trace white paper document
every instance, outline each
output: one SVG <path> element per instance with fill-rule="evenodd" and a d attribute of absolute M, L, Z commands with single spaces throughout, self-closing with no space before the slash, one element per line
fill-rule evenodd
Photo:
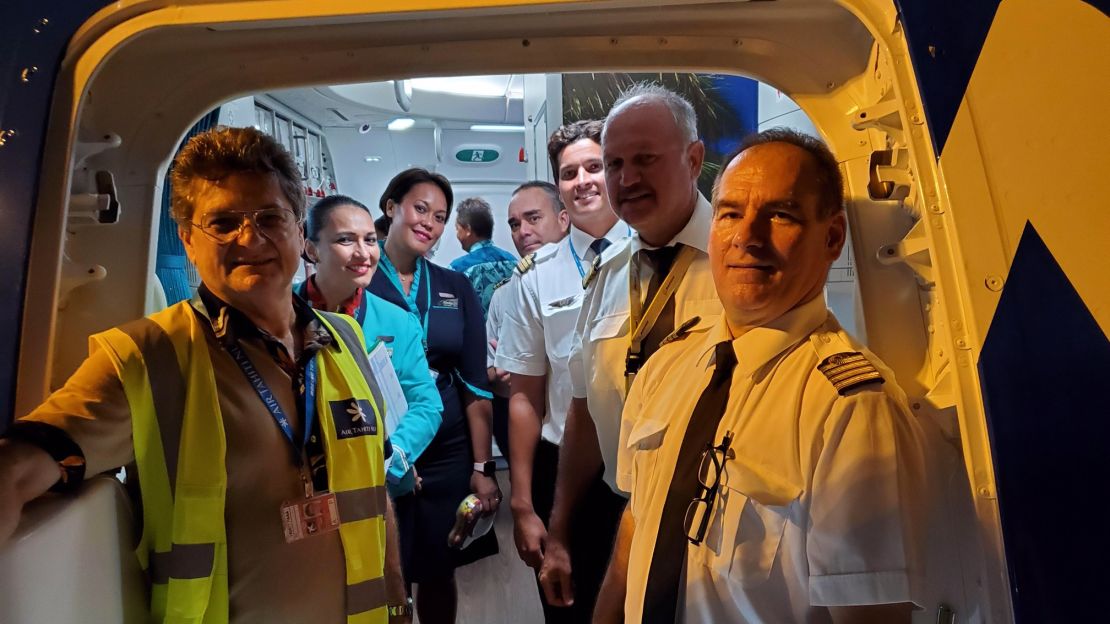
<path fill-rule="evenodd" d="M 385 427 L 387 436 L 392 436 L 400 420 L 408 409 L 408 404 L 384 342 L 379 342 L 370 352 L 368 356 L 372 372 L 385 399 L 386 405 Z"/>

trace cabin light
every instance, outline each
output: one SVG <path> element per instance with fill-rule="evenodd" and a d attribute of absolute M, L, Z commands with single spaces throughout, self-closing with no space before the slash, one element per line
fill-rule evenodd
<path fill-rule="evenodd" d="M 365 158 L 365 162 L 370 163 L 379 162 L 383 159 L 379 156 L 368 156 L 366 157 Z"/>
<path fill-rule="evenodd" d="M 470 131 L 481 132 L 521 133 L 525 131 L 525 127 L 522 125 L 509 125 L 487 124 L 476 124 L 469 127 Z"/>
<path fill-rule="evenodd" d="M 510 88 L 512 80 L 512 75 L 486 75 L 480 76 L 443 77 L 433 78 L 416 78 L 404 81 L 406 85 L 421 91 L 445 93 L 449 94 L 474 97 L 505 97 Z"/>
<path fill-rule="evenodd" d="M 387 124 L 387 128 L 391 131 L 402 131 L 407 130 L 414 126 L 415 120 L 411 118 L 398 118 L 391 121 Z"/>

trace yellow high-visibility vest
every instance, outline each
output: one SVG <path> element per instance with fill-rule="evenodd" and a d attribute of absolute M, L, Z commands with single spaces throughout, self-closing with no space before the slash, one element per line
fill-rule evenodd
<path fill-rule="evenodd" d="M 227 547 L 224 513 L 227 479 L 225 463 L 226 441 L 214 373 L 205 336 L 206 328 L 188 302 L 181 302 L 163 311 L 93 336 L 90 340 L 111 354 L 131 411 L 134 447 L 143 504 L 144 527 L 137 554 L 152 583 L 151 609 L 154 621 L 172 624 L 229 622 Z M 341 523 L 339 529 L 346 565 L 346 608 L 348 624 L 386 623 L 387 618 L 384 574 L 385 526 L 384 402 L 373 384 L 361 331 L 354 320 L 344 315 L 315 312 L 337 340 L 315 354 L 318 371 L 316 405 L 328 469 L 329 490 L 336 495 Z M 329 404 L 340 401 L 372 405 L 378 433 L 338 439 Z"/>

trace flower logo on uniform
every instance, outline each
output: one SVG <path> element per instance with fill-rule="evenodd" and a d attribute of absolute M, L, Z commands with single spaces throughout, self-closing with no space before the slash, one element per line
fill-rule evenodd
<path fill-rule="evenodd" d="M 363 423 L 369 423 L 370 420 L 360 404 L 355 400 L 351 400 L 346 411 L 350 416 L 350 420 L 353 422 L 361 421 Z"/>
<path fill-rule="evenodd" d="M 378 421 L 376 412 L 370 402 L 364 399 L 349 398 L 344 400 L 336 401 L 328 401 L 337 438 L 341 440 L 354 437 L 378 434 Z"/>

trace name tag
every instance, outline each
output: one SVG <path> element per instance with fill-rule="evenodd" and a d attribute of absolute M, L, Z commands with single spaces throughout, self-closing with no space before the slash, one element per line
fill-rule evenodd
<path fill-rule="evenodd" d="M 439 292 L 435 307 L 451 309 L 459 309 L 459 299 L 453 294 L 449 293 Z"/>
<path fill-rule="evenodd" d="M 281 506 L 281 516 L 284 536 L 286 543 L 292 543 L 308 537 L 338 530 L 340 522 L 336 499 L 334 493 L 324 493 L 301 499 L 284 502 Z"/>

